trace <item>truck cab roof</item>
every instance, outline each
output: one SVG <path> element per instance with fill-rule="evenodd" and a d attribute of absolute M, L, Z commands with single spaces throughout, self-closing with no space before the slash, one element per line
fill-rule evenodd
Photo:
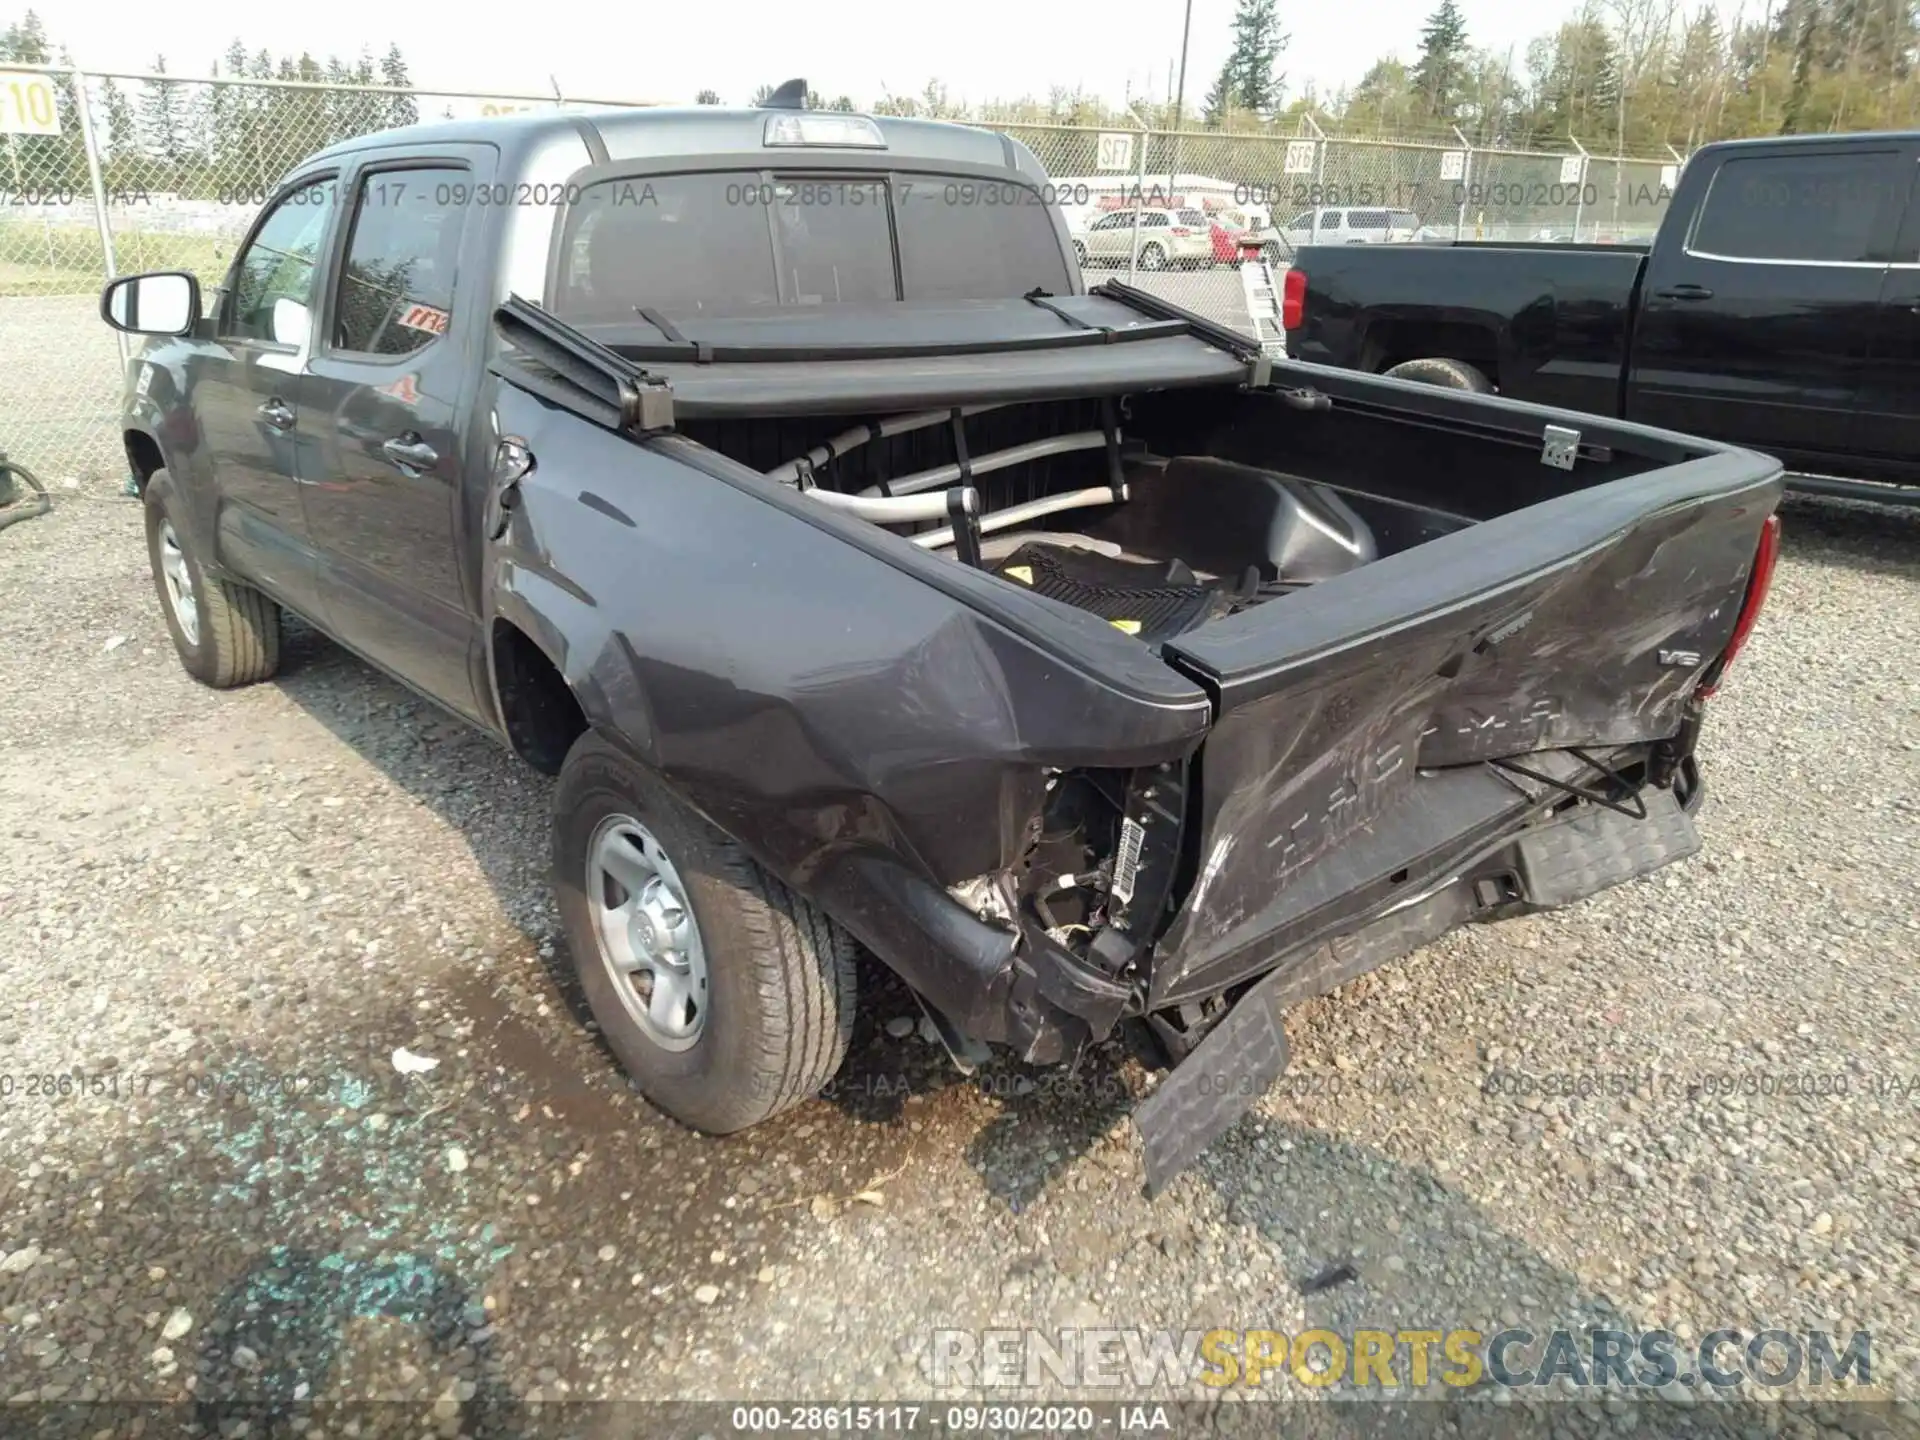
<path fill-rule="evenodd" d="M 951 122 L 828 111 L 696 106 L 582 109 L 578 111 L 427 122 L 355 137 L 321 151 L 311 159 L 340 158 L 366 150 L 483 142 L 497 147 L 508 164 L 559 136 L 579 135 L 597 163 L 695 157 L 705 164 L 722 157 L 760 157 L 787 164 L 811 155 L 875 153 L 918 164 L 950 164 L 1001 169 L 1034 181 L 1044 181 L 1046 173 L 1026 148 L 1001 133 Z M 830 116 L 861 121 L 879 135 L 880 145 L 767 144 L 769 120 L 776 116 Z"/>

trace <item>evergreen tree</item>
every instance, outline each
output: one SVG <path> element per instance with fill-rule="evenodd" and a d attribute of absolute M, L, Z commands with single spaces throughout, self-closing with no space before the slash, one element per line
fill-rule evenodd
<path fill-rule="evenodd" d="M 1208 91 L 1202 103 L 1202 123 L 1205 128 L 1218 128 L 1223 125 L 1232 102 L 1232 82 L 1231 65 L 1223 67 L 1212 87 Z"/>
<path fill-rule="evenodd" d="M 356 98 L 347 87 L 351 84 L 351 76 L 344 62 L 336 55 L 330 55 L 325 66 L 325 80 L 330 86 L 337 87 L 329 90 L 324 97 L 330 135 L 334 141 L 350 138 L 358 133 L 356 126 Z"/>
<path fill-rule="evenodd" d="M 135 122 L 132 108 L 125 94 L 110 76 L 103 81 L 101 92 L 105 118 L 106 140 L 109 151 L 118 159 L 132 153 L 136 140 Z"/>
<path fill-rule="evenodd" d="M 1779 133 L 1785 135 L 1797 133 L 1801 128 L 1806 109 L 1819 42 L 1820 10 L 1814 0 L 1801 0 L 1798 5 L 1790 7 L 1797 31 L 1794 41 L 1791 83 L 1783 110 Z"/>
<path fill-rule="evenodd" d="M 50 50 L 43 22 L 33 10 L 28 10 L 20 21 L 10 25 L 0 33 L 0 60 L 9 60 L 29 64 L 45 64 L 50 62 Z"/>
<path fill-rule="evenodd" d="M 1456 0 L 1442 0 L 1437 9 L 1430 15 L 1422 32 L 1420 57 L 1414 71 L 1414 85 L 1422 98 L 1427 114 L 1435 120 L 1451 123 L 1457 119 L 1469 62 L 1466 25 Z"/>
<path fill-rule="evenodd" d="M 380 63 L 381 83 L 391 88 L 410 89 L 412 84 L 408 68 L 401 51 L 396 43 L 391 45 Z M 419 117 L 418 106 L 413 95 L 387 97 L 387 124 L 394 127 L 415 124 Z"/>
<path fill-rule="evenodd" d="M 187 117 L 179 83 L 165 78 L 146 82 L 140 106 L 140 128 L 145 151 L 167 167 L 170 184 L 176 188 L 181 184 L 181 167 L 187 153 Z M 152 69 L 156 76 L 166 76 L 165 56 L 156 56 Z"/>
<path fill-rule="evenodd" d="M 1282 79 L 1275 74 L 1274 66 L 1289 37 L 1280 30 L 1276 0 L 1239 0 L 1233 24 L 1233 46 L 1218 78 L 1203 103 L 1203 115 L 1208 125 L 1220 125 L 1233 110 L 1247 111 L 1263 119 L 1278 107 L 1283 90 Z"/>

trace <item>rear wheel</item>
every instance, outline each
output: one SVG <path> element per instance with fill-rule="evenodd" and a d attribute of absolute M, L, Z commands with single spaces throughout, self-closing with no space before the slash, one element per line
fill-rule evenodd
<path fill-rule="evenodd" d="M 819 1091 L 844 1059 L 855 1010 L 853 942 L 837 925 L 761 868 L 736 843 L 688 809 L 648 772 L 591 731 L 571 749 L 559 778 L 555 802 L 554 885 L 578 981 L 608 1044 L 650 1101 L 682 1123 L 720 1135 L 755 1125 Z"/>
<path fill-rule="evenodd" d="M 177 501 L 164 468 L 149 478 L 145 491 L 146 527 L 151 568 L 167 627 L 184 668 L 197 679 L 213 688 L 232 688 L 268 679 L 278 668 L 282 619 L 275 603 L 252 586 L 209 576 L 172 511 Z"/>
<path fill-rule="evenodd" d="M 1142 248 L 1139 261 L 1139 269 L 1150 271 L 1159 271 L 1164 269 L 1166 265 L 1165 251 L 1157 244 L 1151 243 Z"/>
<path fill-rule="evenodd" d="M 1494 386 L 1488 377 L 1473 365 L 1453 359 L 1436 357 L 1405 361 L 1384 372 L 1387 377 L 1403 379 L 1476 393 L 1493 393 Z"/>

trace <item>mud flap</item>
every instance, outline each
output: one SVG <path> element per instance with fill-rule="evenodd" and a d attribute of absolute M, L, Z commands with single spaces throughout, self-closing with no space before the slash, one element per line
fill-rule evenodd
<path fill-rule="evenodd" d="M 1289 1055 L 1283 1020 L 1289 999 L 1287 971 L 1276 971 L 1250 988 L 1206 1037 L 1135 1111 L 1133 1120 L 1143 1139 L 1146 1193 L 1153 1198 L 1262 1097 L 1287 1066 Z"/>

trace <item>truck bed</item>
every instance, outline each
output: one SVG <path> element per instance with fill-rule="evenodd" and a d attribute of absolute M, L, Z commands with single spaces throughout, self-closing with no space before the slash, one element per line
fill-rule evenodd
<path fill-rule="evenodd" d="M 1450 775 L 1515 756 L 1636 755 L 1676 734 L 1703 664 L 1728 644 L 1764 521 L 1779 497 L 1779 465 L 1763 456 L 1589 417 L 1291 363 L 1228 383 L 1195 386 L 1186 367 L 1220 355 L 1209 337 L 1164 335 L 1147 342 L 1067 348 L 1034 399 L 1005 404 L 984 388 L 915 396 L 924 417 L 839 413 L 862 370 L 876 393 L 894 394 L 899 360 L 828 357 L 818 414 L 695 413 L 649 444 L 1054 645 L 1074 663 L 1127 687 L 1156 665 L 1165 694 L 1192 685 L 1207 697 L 1211 727 L 1198 753 L 1188 888 L 1151 967 L 1156 1001 L 1225 988 L 1294 947 L 1363 920 L 1389 891 L 1441 877 L 1481 834 L 1420 838 Z M 907 518 L 911 505 L 944 493 L 928 479 L 956 458 L 950 415 L 963 415 L 983 528 L 981 564 L 963 565 L 943 507 Z M 1143 374 L 1117 409 L 1098 382 L 1071 396 L 1080 356 L 1146 352 L 1151 343 L 1192 352 L 1158 384 Z M 1317 906 L 1282 922 L 1275 887 L 1308 862 L 1332 862 L 1348 878 Z M 702 393 L 751 384 L 754 363 L 712 363 Z M 1563 430 L 1565 469 L 1545 462 L 1549 427 Z M 1518 809 L 1483 818 L 1511 823 L 1538 795 L 1509 788 Z M 999 465 L 1063 437 L 1070 448 Z M 1103 417 L 1122 415 L 1110 446 L 1100 442 Z"/>

